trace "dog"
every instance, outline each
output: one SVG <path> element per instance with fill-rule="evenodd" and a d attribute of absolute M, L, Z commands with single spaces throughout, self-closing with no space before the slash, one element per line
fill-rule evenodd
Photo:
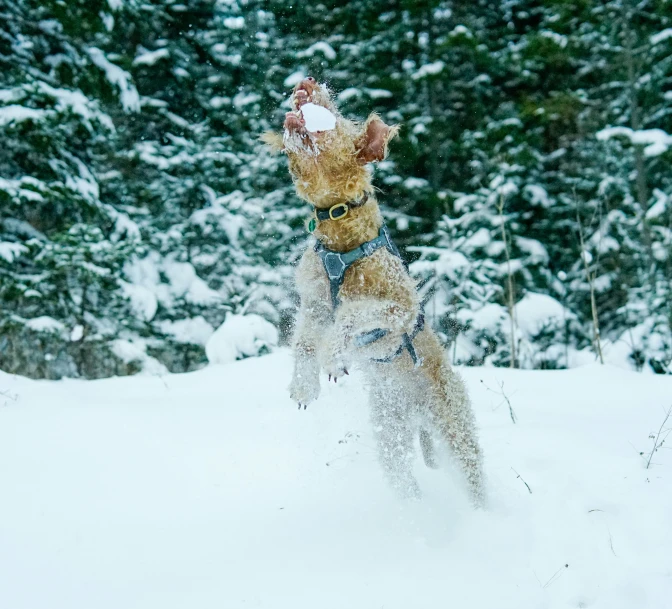
<path fill-rule="evenodd" d="M 313 206 L 312 231 L 316 242 L 304 252 L 296 271 L 296 286 L 301 300 L 293 337 L 295 363 L 289 396 L 304 408 L 319 397 L 321 369 L 335 382 L 355 363 L 362 369 L 370 390 L 371 413 L 380 462 L 393 487 L 404 497 L 420 498 L 420 490 L 412 472 L 415 438 L 419 432 L 421 452 L 428 467 L 436 467 L 435 441 L 443 442 L 462 468 L 473 504 L 482 506 L 485 499 L 481 449 L 467 391 L 459 375 L 452 370 L 438 338 L 425 324 L 417 287 L 387 233 L 372 184 L 370 164 L 386 159 L 389 142 L 398 134 L 398 126 L 388 126 L 374 113 L 362 124 L 342 117 L 327 86 L 309 77 L 296 84 L 291 95 L 292 110 L 286 114 L 283 133 L 266 132 L 261 139 L 275 151 L 287 154 L 290 172 L 298 196 Z"/>

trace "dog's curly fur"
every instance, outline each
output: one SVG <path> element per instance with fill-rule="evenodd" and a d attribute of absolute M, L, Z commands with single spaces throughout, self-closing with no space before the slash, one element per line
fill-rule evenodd
<path fill-rule="evenodd" d="M 404 495 L 419 496 L 419 490 L 412 473 L 412 460 L 415 434 L 420 430 L 420 445 L 427 465 L 435 467 L 434 438 L 444 442 L 462 465 L 474 503 L 481 505 L 484 498 L 481 453 L 468 396 L 462 380 L 450 367 L 445 352 L 435 334 L 427 326 L 415 337 L 414 346 L 421 364 L 415 367 L 407 350 L 387 364 L 374 362 L 395 352 L 402 343 L 403 333 L 411 334 L 418 316 L 420 303 L 415 284 L 400 259 L 384 249 L 357 261 L 348 269 L 339 292 L 340 306 L 333 313 L 328 279 L 321 261 L 313 248 L 309 246 L 297 267 L 296 282 L 301 301 L 294 337 L 295 369 L 290 389 L 291 397 L 304 406 L 318 398 L 320 369 L 336 380 L 356 361 L 364 371 L 371 391 L 372 413 L 381 462 L 394 487 Z M 336 204 L 358 200 L 366 194 L 369 198 L 363 206 L 352 208 L 344 219 L 320 221 L 313 234 L 330 250 L 346 252 L 376 237 L 383 222 L 367 164 L 385 159 L 389 141 L 398 133 L 398 127 L 389 127 L 374 113 L 362 124 L 345 119 L 335 106 L 328 88 L 309 77 L 297 84 L 292 95 L 293 112 L 287 113 L 283 133 L 267 133 L 261 138 L 274 149 L 287 154 L 291 173 L 298 195 L 318 209 L 326 209 Z M 334 130 L 312 133 L 306 129 L 300 108 L 308 102 L 328 108 L 337 117 Z M 354 337 L 377 328 L 388 330 L 386 336 L 364 347 L 355 346 Z"/>

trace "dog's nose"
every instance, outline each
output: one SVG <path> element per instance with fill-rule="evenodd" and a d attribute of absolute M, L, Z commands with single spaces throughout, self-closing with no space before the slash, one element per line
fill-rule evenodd
<path fill-rule="evenodd" d="M 294 90 L 295 94 L 301 91 L 305 91 L 308 96 L 312 95 L 313 92 L 316 87 L 316 79 L 312 77 L 308 77 L 303 79 L 295 86 Z"/>

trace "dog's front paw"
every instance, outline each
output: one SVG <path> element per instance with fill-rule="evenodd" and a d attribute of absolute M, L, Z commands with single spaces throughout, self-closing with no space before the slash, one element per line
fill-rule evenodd
<path fill-rule="evenodd" d="M 312 374 L 306 374 L 296 373 L 289 387 L 290 395 L 291 399 L 297 402 L 299 409 L 303 408 L 306 409 L 308 404 L 314 401 L 319 397 L 320 389 L 319 376 Z"/>
<path fill-rule="evenodd" d="M 323 366 L 324 371 L 327 373 L 329 382 L 333 379 L 335 384 L 339 378 L 345 375 L 349 375 L 347 363 L 343 360 L 339 358 L 340 359 L 334 359 L 330 361 L 325 363 Z"/>

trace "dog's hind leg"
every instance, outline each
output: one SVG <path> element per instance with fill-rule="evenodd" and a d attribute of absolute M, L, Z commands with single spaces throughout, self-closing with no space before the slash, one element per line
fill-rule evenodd
<path fill-rule="evenodd" d="M 438 464 L 436 459 L 434 443 L 430 433 L 425 429 L 421 427 L 419 434 L 420 445 L 425 465 L 432 469 L 438 469 Z"/>
<path fill-rule="evenodd" d="M 457 460 L 465 476 L 472 501 L 477 506 L 482 506 L 485 502 L 484 479 L 482 464 L 482 455 L 478 440 L 475 422 L 468 395 L 463 382 L 457 373 L 447 367 L 443 368 L 439 386 L 435 388 L 430 404 L 430 409 L 437 429 L 445 440 L 452 453 Z"/>
<path fill-rule="evenodd" d="M 380 462 L 393 488 L 403 497 L 414 498 L 420 498 L 420 490 L 412 471 L 414 456 L 414 428 L 412 419 L 405 405 L 401 404 L 397 397 L 381 387 L 372 390 L 371 395 L 372 419 L 373 427 L 377 442 Z"/>

